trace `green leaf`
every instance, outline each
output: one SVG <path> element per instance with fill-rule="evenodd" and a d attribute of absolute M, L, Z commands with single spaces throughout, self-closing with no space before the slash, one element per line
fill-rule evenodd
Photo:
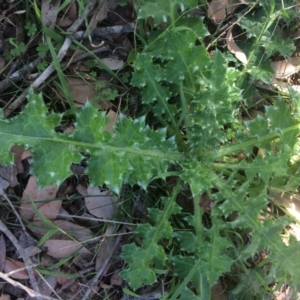
<path fill-rule="evenodd" d="M 158 244 L 161 239 L 170 239 L 172 236 L 173 230 L 171 225 L 169 219 L 172 214 L 176 214 L 180 212 L 180 207 L 176 204 L 175 200 L 178 193 L 178 185 L 173 192 L 172 197 L 163 199 L 164 206 L 162 210 L 156 209 L 149 209 L 149 217 L 152 221 L 154 225 L 146 224 L 140 224 L 137 226 L 136 233 L 143 241 L 141 247 L 138 247 L 134 244 L 124 245 L 121 256 L 128 265 L 128 269 L 123 269 L 120 274 L 134 290 L 138 289 L 144 285 L 149 285 L 156 282 L 156 274 L 153 268 L 156 264 L 160 269 L 164 267 L 168 256 L 166 255 L 163 247 Z"/>
<path fill-rule="evenodd" d="M 58 185 L 67 177 L 71 175 L 70 167 L 71 163 L 80 163 L 84 153 L 90 157 L 87 161 L 88 166 L 86 172 L 90 177 L 91 184 L 98 185 L 105 183 L 114 191 L 118 193 L 123 181 L 134 182 L 146 186 L 153 176 L 166 172 L 168 166 L 182 156 L 177 152 L 174 140 L 166 140 L 164 130 L 154 132 L 145 125 L 143 118 L 133 121 L 122 116 L 120 122 L 116 126 L 114 136 L 105 130 L 106 120 L 105 115 L 89 102 L 76 114 L 76 132 L 71 134 L 62 134 L 55 132 L 54 128 L 60 125 L 61 115 L 49 112 L 43 102 L 41 94 L 37 95 L 30 91 L 28 104 L 20 115 L 10 119 L 0 120 L 0 141 L 1 145 L 0 158 L 2 164 L 13 164 L 13 157 L 9 150 L 13 145 L 20 144 L 33 152 L 32 173 L 38 177 L 39 186 L 54 184 Z"/>
<path fill-rule="evenodd" d="M 130 84 L 143 90 L 141 93 L 144 102 L 149 106 L 156 116 L 162 116 L 166 121 L 170 121 L 174 129 L 178 127 L 175 116 L 181 113 L 182 105 L 175 105 L 169 101 L 171 97 L 180 95 L 180 86 L 183 85 L 188 99 L 192 98 L 188 95 L 195 93 L 195 91 L 201 88 L 202 82 L 200 79 L 203 71 L 206 70 L 210 62 L 209 56 L 205 48 L 201 45 L 196 46 L 195 41 L 198 35 L 193 31 L 186 27 L 182 27 L 180 31 L 171 28 L 165 32 L 154 42 L 149 44 L 142 53 L 138 54 L 137 58 L 133 65 L 135 70 Z"/>
<path fill-rule="evenodd" d="M 25 146 L 25 148 L 32 151 L 33 155 L 32 170 L 33 174 L 38 175 L 38 183 L 40 187 L 51 184 L 55 184 L 59 185 L 64 179 L 72 174 L 70 168 L 71 163 L 79 163 L 83 156 L 74 149 L 73 145 L 66 140 L 62 140 L 63 135 L 55 132 L 54 128 L 60 124 L 61 116 L 57 114 L 49 113 L 43 102 L 41 94 L 38 95 L 31 92 L 29 96 L 29 103 L 20 115 L 10 119 L 0 120 L 0 145 L 1 143 L 0 158 L 2 164 L 13 164 L 13 155 L 9 151 L 12 146 L 17 144 Z"/>
<path fill-rule="evenodd" d="M 171 259 L 174 265 L 174 275 L 185 279 L 188 276 L 194 265 L 198 264 L 199 266 L 198 270 L 191 278 L 191 282 L 193 283 L 194 287 L 198 289 L 201 276 L 204 276 L 206 281 L 212 286 L 222 274 L 229 271 L 233 262 L 231 258 L 226 255 L 226 253 L 231 245 L 228 239 L 220 236 L 219 228 L 216 223 L 211 229 L 205 231 L 205 242 L 198 249 L 196 248 L 197 242 L 196 237 L 193 238 L 191 233 L 180 234 L 181 242 L 181 250 L 186 251 L 186 245 L 182 242 L 188 242 L 189 250 L 194 250 L 194 255 L 188 256 L 175 256 Z"/>
<path fill-rule="evenodd" d="M 178 0 L 173 1 L 171 0 L 162 1 L 148 0 L 143 0 L 139 2 L 141 6 L 138 15 L 138 19 L 145 19 L 149 17 L 153 17 L 155 26 L 163 22 L 171 21 L 171 23 L 174 23 L 178 16 L 177 10 L 179 9 L 183 11 L 189 8 L 197 7 L 198 4 L 196 0 L 184 0 L 186 1 Z"/>

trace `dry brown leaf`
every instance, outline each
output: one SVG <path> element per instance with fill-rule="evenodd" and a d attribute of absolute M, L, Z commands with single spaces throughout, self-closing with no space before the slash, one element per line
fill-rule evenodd
<path fill-rule="evenodd" d="M 20 183 L 18 183 L 17 174 L 17 168 L 15 165 L 3 166 L 0 165 L 0 177 L 7 181 L 11 187 L 14 187 Z"/>
<path fill-rule="evenodd" d="M 78 184 L 76 187 L 76 188 L 78 192 L 79 193 L 84 196 L 85 195 L 87 195 L 88 191 L 87 193 L 87 188 L 83 185 L 82 184 Z"/>
<path fill-rule="evenodd" d="M 296 194 L 288 193 L 287 193 L 282 196 L 280 195 L 282 194 L 278 193 L 274 195 L 273 194 L 272 198 L 274 201 L 276 203 L 284 207 L 289 213 L 292 216 L 299 222 L 300 222 L 300 196 Z"/>
<path fill-rule="evenodd" d="M 117 197 L 113 196 L 111 192 L 109 191 L 103 191 L 101 192 L 99 187 L 88 187 L 87 190 L 87 194 L 91 196 L 92 197 L 85 197 L 85 203 L 87 208 L 91 214 L 99 218 L 108 219 L 109 219 L 114 215 L 115 211 L 115 204 L 117 200 Z"/>
<path fill-rule="evenodd" d="M 110 280 L 110 282 L 112 285 L 121 286 L 123 285 L 123 280 L 121 276 L 120 277 L 119 273 L 114 273 Z"/>
<path fill-rule="evenodd" d="M 1 177 L 0 178 L 0 191 L 3 193 L 5 193 L 5 189 L 9 186 L 9 182 L 5 180 Z"/>
<path fill-rule="evenodd" d="M 46 27 L 51 28 L 49 29 L 54 29 L 60 5 L 61 0 L 51 0 L 53 1 L 46 0 L 42 0 L 41 7 L 41 18 L 42 24 Z"/>
<path fill-rule="evenodd" d="M 39 289 L 41 294 L 44 295 L 50 296 L 53 292 L 54 291 L 57 284 L 57 277 L 55 276 L 48 276 L 44 278 L 43 278 L 42 282 L 39 285 Z M 57 269 L 56 271 L 58 271 Z"/>
<path fill-rule="evenodd" d="M 278 79 L 286 78 L 299 71 L 300 59 L 300 57 L 293 57 L 286 60 L 271 62 L 271 66 L 274 72 L 274 76 L 277 80 Z"/>
<path fill-rule="evenodd" d="M 96 265 L 95 267 L 97 272 L 101 267 L 103 267 L 103 264 L 108 257 L 110 253 L 116 238 L 116 236 L 109 236 L 112 235 L 114 232 L 115 226 L 109 226 L 104 235 L 104 237 L 100 244 L 97 254 L 96 261 Z"/>
<path fill-rule="evenodd" d="M 69 239 L 68 235 L 72 237 L 81 242 L 87 241 L 93 237 L 92 233 L 89 229 L 65 220 L 54 220 L 56 221 L 51 221 L 62 231 L 57 231 L 52 237 L 52 238 L 57 239 Z M 54 228 L 46 224 L 41 221 L 34 221 L 30 223 L 29 222 L 28 226 L 30 229 L 32 231 L 36 234 L 42 237 L 43 236 L 50 230 Z"/>
<path fill-rule="evenodd" d="M 23 160 L 31 157 L 32 155 L 32 153 L 30 152 L 31 151 L 25 150 L 22 155 L 21 160 Z"/>
<path fill-rule="evenodd" d="M 9 276 L 15 279 L 29 279 L 29 276 L 27 270 L 22 268 L 25 268 L 25 264 L 23 262 L 17 261 L 11 258 L 6 257 L 5 263 L 4 266 L 4 271 L 5 273 L 9 273 L 12 272 Z M 23 269 L 24 270 L 19 270 L 19 269 Z"/>
<path fill-rule="evenodd" d="M 49 202 L 40 206 L 39 211 L 41 213 L 48 219 L 50 220 L 54 220 L 57 218 L 57 214 L 58 216 L 62 204 L 62 200 L 55 200 L 50 202 Z M 34 220 L 40 220 L 39 216 L 38 215 L 34 215 Z"/>
<path fill-rule="evenodd" d="M 112 134 L 113 134 L 114 131 L 113 128 L 117 121 L 119 116 L 117 113 L 112 110 L 109 110 L 109 111 L 106 116 L 109 120 L 108 124 L 107 124 L 103 130 L 106 130 Z"/>
<path fill-rule="evenodd" d="M 10 300 L 11 299 L 9 295 L 5 294 L 1 294 L 0 299 L 1 300 Z"/>
<path fill-rule="evenodd" d="M 211 300 L 227 300 L 228 298 L 226 294 L 226 292 L 220 281 L 219 281 L 211 287 Z"/>
<path fill-rule="evenodd" d="M 33 246 L 30 246 L 24 249 L 24 251 L 28 257 L 33 256 L 41 252 L 41 250 L 35 246 L 31 245 Z M 19 255 L 19 258 L 21 258 L 21 255 Z"/>
<path fill-rule="evenodd" d="M 24 152 L 25 151 L 23 147 L 16 145 L 11 148 L 11 152 L 15 153 L 14 154 L 14 164 L 16 165 L 18 173 L 24 173 L 24 170 L 23 165 L 21 161 L 22 161 L 22 156 Z"/>
<path fill-rule="evenodd" d="M 247 65 L 248 61 L 246 56 L 244 52 L 238 47 L 233 38 L 232 33 L 232 27 L 228 29 L 226 37 L 226 41 L 227 47 L 230 52 L 235 55 L 235 57 L 245 65 Z"/>
<path fill-rule="evenodd" d="M 3 236 L 1 233 L 0 238 L 0 272 L 2 272 L 4 268 L 6 257 L 6 244 Z"/>
<path fill-rule="evenodd" d="M 278 204 L 286 209 L 286 210 L 291 216 L 295 218 L 297 222 L 300 222 L 300 195 L 297 194 L 287 193 L 282 196 L 280 193 L 277 193 L 272 196 L 272 198 L 276 204 Z M 290 224 L 291 229 L 292 227 L 291 234 L 294 235 L 297 240 L 300 241 L 300 227 L 297 223 L 295 224 Z"/>
<path fill-rule="evenodd" d="M 69 279 L 65 277 L 57 277 L 57 282 L 61 285 L 63 286 L 64 285 L 68 282 Z"/>
<path fill-rule="evenodd" d="M 58 188 L 59 187 L 53 186 L 47 186 L 41 190 L 39 192 L 37 184 L 36 177 L 32 176 L 31 176 L 23 193 L 23 197 L 22 198 L 20 212 L 21 216 L 27 220 L 33 219 L 35 213 L 32 206 L 31 201 L 33 201 L 38 209 L 40 207 L 45 203 L 42 203 L 49 200 L 55 198 Z"/>
<path fill-rule="evenodd" d="M 25 36 L 24 27 L 21 20 L 19 16 L 15 14 L 13 14 L 9 16 L 10 23 L 11 21 L 13 25 L 14 23 L 15 32 L 16 36 L 15 37 L 17 42 L 23 42 L 25 40 Z"/>
<path fill-rule="evenodd" d="M 58 26 L 65 27 L 67 27 L 71 25 L 76 20 L 77 16 L 77 5 L 75 0 L 71 0 L 71 1 L 67 8 L 66 9 L 64 14 L 63 17 L 58 17 L 56 22 Z"/>
<path fill-rule="evenodd" d="M 223 21 L 226 17 L 234 11 L 242 1 L 236 0 L 213 0 L 209 5 L 208 7 L 207 16 L 211 19 L 213 23 L 218 24 Z"/>
<path fill-rule="evenodd" d="M 274 293 L 274 300 L 289 300 L 294 299 L 293 296 L 293 290 L 288 286 L 284 285 L 281 290 Z M 299 298 L 299 293 L 298 296 Z"/>
<path fill-rule="evenodd" d="M 103 58 L 101 59 L 104 64 L 111 70 L 117 70 L 121 68 L 124 64 L 124 61 L 116 58 L 111 58 L 107 57 L 109 58 Z"/>
<path fill-rule="evenodd" d="M 84 247 L 83 247 L 81 243 L 71 240 L 61 240 L 49 239 L 42 245 L 48 249 L 47 254 L 57 259 L 66 258 L 73 254 L 74 252 L 78 250 L 78 253 L 90 253 L 90 251 Z"/>
<path fill-rule="evenodd" d="M 99 23 L 106 19 L 107 18 L 107 14 L 109 10 L 113 10 L 117 7 L 118 3 L 118 1 L 116 0 L 107 0 L 95 14 L 94 14 L 92 19 L 89 25 L 89 27 L 91 30 L 96 28 L 98 23 Z"/>
<path fill-rule="evenodd" d="M 92 100 L 95 94 L 95 84 L 93 83 L 88 83 L 85 81 L 79 78 L 74 78 L 70 77 L 68 78 L 67 79 L 67 84 L 70 91 L 71 96 L 75 103 L 75 106 L 80 107 L 88 100 Z"/>

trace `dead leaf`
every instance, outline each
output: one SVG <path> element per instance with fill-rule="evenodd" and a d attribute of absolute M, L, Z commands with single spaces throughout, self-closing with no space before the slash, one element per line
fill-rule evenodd
<path fill-rule="evenodd" d="M 95 84 L 93 83 L 89 83 L 79 78 L 68 77 L 66 81 L 72 97 L 77 107 L 81 107 L 88 100 L 92 100 L 95 94 Z"/>
<path fill-rule="evenodd" d="M 86 248 L 82 246 L 82 244 L 72 240 L 61 240 L 49 239 L 42 245 L 48 249 L 47 254 L 53 257 L 58 259 L 62 258 L 66 258 L 73 254 L 74 252 L 78 250 L 78 253 L 91 253 Z"/>
<path fill-rule="evenodd" d="M 6 193 L 4 192 L 7 187 L 9 186 L 9 182 L 5 180 L 1 177 L 0 178 L 0 192 L 2 193 Z"/>
<path fill-rule="evenodd" d="M 77 16 L 77 5 L 75 0 L 71 0 L 70 4 L 68 6 L 65 11 L 63 15 L 63 17 L 58 17 L 56 23 L 57 21 L 57 25 L 63 27 L 67 27 L 71 25 L 76 20 Z"/>
<path fill-rule="evenodd" d="M 244 52 L 238 47 L 233 38 L 232 33 L 232 27 L 228 29 L 226 37 L 226 41 L 227 47 L 230 52 L 235 55 L 235 57 L 245 65 L 247 65 L 248 61 L 246 56 Z"/>
<path fill-rule="evenodd" d="M 57 214 L 58 216 L 62 204 L 62 200 L 55 200 L 50 202 L 49 202 L 40 206 L 39 211 L 42 214 L 48 219 L 50 220 L 54 220 L 57 218 Z M 35 220 L 40 220 L 39 216 L 35 214 L 34 219 Z"/>
<path fill-rule="evenodd" d="M 41 250 L 35 246 L 31 245 L 33 246 L 30 246 L 24 249 L 24 251 L 28 257 L 34 256 L 35 255 L 41 252 Z M 21 255 L 19 255 L 19 258 L 21 258 Z"/>
<path fill-rule="evenodd" d="M 109 252 L 110 253 L 115 241 L 116 237 L 117 236 L 109 236 L 112 235 L 114 233 L 115 227 L 116 226 L 109 226 L 104 235 L 103 239 L 100 243 L 100 245 L 97 254 L 96 261 L 96 265 L 95 267 L 97 272 L 100 268 L 102 268 L 104 263 L 109 256 Z"/>
<path fill-rule="evenodd" d="M 106 130 L 112 134 L 113 134 L 114 131 L 113 128 L 116 123 L 118 119 L 118 117 L 119 115 L 115 112 L 113 110 L 109 110 L 109 111 L 106 116 L 109 120 L 108 124 L 107 124 L 103 130 L 105 131 Z"/>
<path fill-rule="evenodd" d="M 89 27 L 91 30 L 96 28 L 98 23 L 99 23 L 106 19 L 107 18 L 107 14 L 109 10 L 113 10 L 117 7 L 118 3 L 118 1 L 116 0 L 108 0 L 101 6 L 100 10 L 99 10 L 94 14 L 92 19 L 89 25 Z"/>
<path fill-rule="evenodd" d="M 21 161 L 22 161 L 22 155 L 24 152 L 25 151 L 23 147 L 16 145 L 11 148 L 11 152 L 15 153 L 14 154 L 14 163 L 16 166 L 18 173 L 24 173 L 24 170 L 23 165 Z"/>
<path fill-rule="evenodd" d="M 42 0 L 41 7 L 41 18 L 42 24 L 46 27 L 51 28 L 49 29 L 54 29 L 60 5 L 61 0 L 51 0 L 53 1 L 46 0 Z"/>
<path fill-rule="evenodd" d="M 101 59 L 104 64 L 111 70 L 118 70 L 124 65 L 124 61 L 116 58 L 111 58 L 107 57 L 109 58 L 103 58 Z"/>
<path fill-rule="evenodd" d="M 71 239 L 66 235 L 69 235 L 79 241 L 82 242 L 86 241 L 92 238 L 93 236 L 92 232 L 89 229 L 73 223 L 69 221 L 61 220 L 54 220 L 56 221 L 52 221 L 61 231 L 58 230 L 52 237 L 52 238 L 57 239 Z M 43 236 L 50 230 L 54 228 L 47 224 L 46 224 L 41 221 L 34 221 L 28 224 L 28 226 L 31 231 L 40 236 Z"/>
<path fill-rule="evenodd" d="M 296 194 L 289 193 L 285 193 L 282 197 L 280 193 L 277 193 L 273 195 L 272 198 L 274 201 L 276 203 L 282 206 L 299 222 L 300 222 L 300 196 Z"/>
<path fill-rule="evenodd" d="M 3 166 L 0 165 L 0 177 L 7 181 L 11 187 L 14 187 L 18 185 L 19 183 L 17 177 L 17 168 L 15 165 Z"/>
<path fill-rule="evenodd" d="M 68 282 L 69 279 L 65 277 L 57 277 L 57 282 L 61 285 L 63 286 L 64 285 Z"/>
<path fill-rule="evenodd" d="M 274 293 L 274 300 L 289 300 L 294 299 L 293 296 L 293 291 L 291 287 L 285 285 L 280 289 L 281 290 Z M 299 294 L 298 292 L 298 296 L 299 298 Z"/>
<path fill-rule="evenodd" d="M 32 153 L 28 150 L 25 150 L 22 155 L 21 160 L 22 160 L 32 157 Z"/>
<path fill-rule="evenodd" d="M 286 78 L 299 71 L 300 57 L 293 57 L 286 60 L 271 62 L 271 66 L 274 71 L 274 77 L 278 79 Z"/>
<path fill-rule="evenodd" d="M 290 216 L 294 217 L 297 222 L 300 222 L 300 195 L 297 194 L 287 193 L 282 196 L 281 193 L 274 193 L 276 194 L 272 195 L 272 200 L 278 205 L 282 206 L 287 211 Z M 290 224 L 291 230 L 291 234 L 294 235 L 297 240 L 300 241 L 300 227 L 297 223 L 295 224 Z"/>
<path fill-rule="evenodd" d="M 109 219 L 114 215 L 115 211 L 115 204 L 117 201 L 117 197 L 113 196 L 111 192 L 109 191 L 103 191 L 101 192 L 99 187 L 88 187 L 87 190 L 87 194 L 91 196 L 92 197 L 85 197 L 85 203 L 87 208 L 91 214 L 99 218 L 108 219 Z"/>
<path fill-rule="evenodd" d="M 226 292 L 220 281 L 219 281 L 211 287 L 211 300 L 227 300 L 228 298 L 226 294 Z"/>
<path fill-rule="evenodd" d="M 39 285 L 40 292 L 43 296 L 44 295 L 50 296 L 53 292 L 54 291 L 57 284 L 57 277 L 55 276 L 50 276 L 52 275 L 45 277 Z M 57 269 L 56 271 L 58 271 Z"/>
<path fill-rule="evenodd" d="M 47 186 L 41 190 L 39 192 L 38 188 L 36 178 L 35 176 L 31 176 L 23 193 L 23 195 L 21 203 L 20 212 L 21 216 L 27 220 L 33 219 L 35 213 L 32 206 L 31 202 L 32 200 L 35 204 L 37 208 L 39 208 L 45 203 L 42 203 L 49 200 L 55 198 L 58 188 L 59 187 L 53 186 Z"/>
<path fill-rule="evenodd" d="M 0 272 L 2 272 L 4 268 L 6 256 L 6 246 L 4 238 L 2 234 L 0 236 Z"/>
<path fill-rule="evenodd" d="M 25 265 L 23 262 L 17 261 L 11 258 L 6 257 L 5 263 L 4 266 L 4 272 L 6 273 L 10 273 L 9 276 L 15 279 L 29 279 L 29 276 L 27 270 L 25 269 Z M 24 270 L 19 270 L 22 269 Z"/>
<path fill-rule="evenodd" d="M 11 299 L 9 295 L 5 294 L 3 294 L 0 296 L 0 300 L 10 300 Z"/>
<path fill-rule="evenodd" d="M 120 277 L 119 273 L 114 273 L 110 280 L 110 282 L 112 285 L 121 286 L 123 285 L 123 280 L 121 276 Z"/>
<path fill-rule="evenodd" d="M 214 0 L 209 4 L 207 14 L 208 18 L 210 18 L 214 24 L 218 24 L 220 23 L 230 14 L 237 8 L 241 1 L 237 0 Z"/>

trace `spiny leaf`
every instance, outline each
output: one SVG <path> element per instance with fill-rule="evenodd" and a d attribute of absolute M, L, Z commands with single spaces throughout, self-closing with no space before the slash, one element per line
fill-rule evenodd
<path fill-rule="evenodd" d="M 138 18 L 144 19 L 150 17 L 150 16 L 154 18 L 154 24 L 157 25 L 163 22 L 171 21 L 173 24 L 178 16 L 177 9 L 181 9 L 182 12 L 188 8 L 192 8 L 197 7 L 198 4 L 196 0 L 184 0 L 186 1 L 178 0 L 174 0 L 176 1 L 170 0 L 163 1 L 147 0 L 140 1 L 141 7 L 138 14 Z"/>
<path fill-rule="evenodd" d="M 195 256 L 185 256 L 181 255 L 177 256 L 173 256 L 172 261 L 174 265 L 174 275 L 182 278 L 186 278 L 189 274 L 195 264 L 199 265 L 197 272 L 192 276 L 191 281 L 196 289 L 199 287 L 200 277 L 204 275 L 206 279 L 211 287 L 217 281 L 218 277 L 224 273 L 229 271 L 232 264 L 233 260 L 225 254 L 227 250 L 231 245 L 227 239 L 220 236 L 217 226 L 215 226 L 211 229 L 206 231 L 206 236 L 207 240 L 205 242 L 200 248 L 195 251 Z"/>
<path fill-rule="evenodd" d="M 166 121 L 170 121 L 175 129 L 177 126 L 175 116 L 180 114 L 182 109 L 182 105 L 171 104 L 169 101 L 171 97 L 180 95 L 180 86 L 182 83 L 189 102 L 190 97 L 189 95 L 195 93 L 196 90 L 201 89 L 202 82 L 200 79 L 203 71 L 207 69 L 210 59 L 206 50 L 202 45 L 195 46 L 195 42 L 198 36 L 187 28 L 183 28 L 179 31 L 171 28 L 162 34 L 156 42 L 150 44 L 142 53 L 138 55 L 134 65 L 135 71 L 132 78 L 131 84 L 141 89 L 144 103 L 148 104 L 155 115 L 163 117 Z"/>
<path fill-rule="evenodd" d="M 34 174 L 39 175 L 38 182 L 40 186 L 44 186 L 54 184 L 59 184 L 62 180 L 71 175 L 69 166 L 73 163 L 79 163 L 83 156 L 74 149 L 73 145 L 62 139 L 63 135 L 55 132 L 54 128 L 60 124 L 61 116 L 53 113 L 49 114 L 47 108 L 44 106 L 41 94 L 38 95 L 31 92 L 29 96 L 29 103 L 20 115 L 10 119 L 0 120 L 0 145 L 1 143 L 0 158 L 2 164 L 13 164 L 12 152 L 8 152 L 12 146 L 17 144 L 25 146 L 26 149 L 32 150 L 33 156 L 32 170 Z"/>
<path fill-rule="evenodd" d="M 165 140 L 165 130 L 152 131 L 145 123 L 144 117 L 133 121 L 122 116 L 120 122 L 116 126 L 114 136 L 105 130 L 106 118 L 95 106 L 88 102 L 76 116 L 77 121 L 75 134 L 63 134 L 55 132 L 54 128 L 60 124 L 61 116 L 54 113 L 49 113 L 43 102 L 41 95 L 36 95 L 31 91 L 29 95 L 29 103 L 19 116 L 6 120 L 0 120 L 0 140 L 1 146 L 0 155 L 1 163 L 6 164 L 12 163 L 12 154 L 8 151 L 15 144 L 23 145 L 33 152 L 32 174 L 37 175 L 39 186 L 58 184 L 71 174 L 70 167 L 71 163 L 79 163 L 85 154 L 89 155 L 87 173 L 90 177 L 91 184 L 98 185 L 105 183 L 114 191 L 118 192 L 123 181 L 138 183 L 145 186 L 153 176 L 166 171 L 171 162 L 181 158 L 173 139 Z"/>
<path fill-rule="evenodd" d="M 133 289 L 141 288 L 145 284 L 153 284 L 156 280 L 156 275 L 154 270 L 149 266 L 154 263 L 158 267 L 164 267 L 167 257 L 162 246 L 158 245 L 158 243 L 162 238 L 169 239 L 172 237 L 173 230 L 171 225 L 169 219 L 172 214 L 176 214 L 180 212 L 180 207 L 176 204 L 175 199 L 178 193 L 178 186 L 173 193 L 172 197 L 163 199 L 164 206 L 162 210 L 154 209 L 153 208 L 149 210 L 149 218 L 153 221 L 153 225 L 147 224 L 140 224 L 137 226 L 136 233 L 143 241 L 141 247 L 138 247 L 134 244 L 124 245 L 122 253 L 122 257 L 127 264 L 129 265 L 127 269 L 121 271 L 122 276 Z"/>

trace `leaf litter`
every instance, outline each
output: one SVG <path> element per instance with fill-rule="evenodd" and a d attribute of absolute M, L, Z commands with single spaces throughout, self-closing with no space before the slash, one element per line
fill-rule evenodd
<path fill-rule="evenodd" d="M 39 191 L 36 178 L 25 173 L 30 163 L 31 153 L 23 148 L 15 145 L 12 149 L 15 167 L 6 166 L 1 169 L 0 176 L 9 186 L 8 191 L 17 191 L 16 186 L 21 188 L 21 192 L 17 193 L 20 199 L 19 213 L 26 222 L 26 226 L 37 240 L 35 246 L 27 247 L 27 255 L 41 258 L 41 264 L 37 267 L 42 268 L 50 267 L 45 262 L 49 255 L 57 267 L 48 269 L 58 275 L 44 276 L 44 281 L 39 285 L 41 293 L 48 296 L 55 295 L 55 290 L 59 291 L 59 298 L 68 299 L 72 296 L 78 294 L 74 299 L 83 299 L 79 295 L 81 291 L 80 284 L 88 284 L 88 280 L 81 276 L 80 281 L 76 278 L 67 278 L 75 274 L 87 274 L 101 270 L 112 253 L 116 239 L 118 228 L 114 225 L 103 227 L 101 220 L 111 220 L 118 211 L 120 200 L 105 187 L 96 186 L 92 188 L 85 173 L 75 174 L 71 177 L 72 183 L 67 183 L 68 188 L 63 195 L 65 199 L 58 199 L 59 186 L 49 185 Z M 116 48 L 108 55 L 99 58 L 110 71 L 117 71 L 123 68 L 128 55 L 128 50 L 134 49 L 133 43 L 127 34 L 122 34 L 122 26 L 134 20 L 134 14 L 130 3 L 120 12 L 119 1 L 105 1 L 103 6 L 99 5 L 89 16 L 89 23 L 82 26 L 85 35 L 89 35 L 92 30 L 103 30 L 103 37 L 107 39 L 112 43 L 120 43 L 120 49 Z M 67 74 L 66 85 L 77 107 L 81 107 L 89 100 L 96 99 L 100 110 L 110 110 L 107 114 L 109 121 L 105 129 L 114 134 L 114 125 L 119 116 L 117 104 L 100 98 L 96 93 L 95 82 L 88 82 L 80 77 L 76 77 L 79 65 Z M 41 7 L 36 7 L 36 12 L 41 14 L 42 24 L 50 30 L 55 30 L 55 25 L 64 28 L 71 26 L 82 12 L 78 12 L 77 2 L 73 0 L 61 10 L 61 1 L 52 1 L 51 5 L 46 1 L 41 1 Z M 0 269 L 15 279 L 29 280 L 26 264 L 18 260 L 19 258 L 9 244 L 8 258 L 3 254 L 7 252 L 5 241 L 2 235 L 0 241 Z M 249 5 L 248 1 L 213 1 L 208 5 L 207 16 L 216 25 L 221 24 L 237 10 L 240 5 Z M 299 62 L 297 56 L 287 60 L 272 61 L 271 65 L 276 79 L 285 80 L 292 75 L 298 72 Z M 118 263 L 109 263 L 106 272 L 111 271 L 113 275 L 102 276 L 97 282 L 97 292 L 106 289 L 112 289 L 123 284 L 118 274 Z M 9 17 L 8 22 L 14 24 L 11 28 L 5 27 L 5 36 L 15 39 L 20 44 L 25 41 L 24 26 L 16 15 Z M 233 27 L 227 29 L 226 44 L 227 48 L 235 57 L 246 66 L 248 62 L 245 52 L 238 46 L 232 33 Z M 0 72 L 2 73 L 7 69 L 11 72 L 16 68 L 11 65 L 11 61 L 15 60 L 18 66 L 20 56 L 8 41 L 0 36 L 1 39 L 11 53 L 10 59 L 0 56 Z M 279 197 L 279 202 L 292 214 L 299 220 L 298 204 L 293 201 L 286 202 Z M 214 299 L 227 299 L 222 290 L 222 286 L 219 282 L 216 286 Z M 63 94 L 64 90 L 53 86 L 47 90 L 51 96 L 58 94 Z M 91 229 L 84 225 L 85 215 L 92 219 L 95 226 Z M 87 73 L 95 72 L 88 62 L 82 70 Z M 69 50 L 67 62 L 67 67 L 75 55 Z M 114 84 L 118 81 L 117 77 L 111 75 L 110 81 Z M 27 49 L 34 49 L 35 43 L 28 42 Z M 47 234 L 48 236 L 39 247 L 35 247 Z M 92 48 L 96 46 L 94 41 L 87 44 Z M 67 106 L 67 102 L 57 105 L 56 109 L 61 106 Z M 102 81 L 101 77 L 94 77 L 96 81 Z M 109 89 L 110 85 L 104 86 L 104 91 Z M 70 267 L 74 262 L 78 269 Z M 26 10 L 21 10 L 17 13 L 24 14 Z M 17 10 L 11 3 L 9 8 Z M 287 288 L 283 293 L 291 294 Z M 21 174 L 27 175 L 27 179 L 22 178 Z M 114 21 L 117 15 L 121 17 Z M 275 299 L 281 299 L 282 294 Z M 5 294 L 0 297 L 4 300 Z M 19 81 L 24 79 L 20 76 Z M 60 288 L 56 289 L 58 283 Z"/>

